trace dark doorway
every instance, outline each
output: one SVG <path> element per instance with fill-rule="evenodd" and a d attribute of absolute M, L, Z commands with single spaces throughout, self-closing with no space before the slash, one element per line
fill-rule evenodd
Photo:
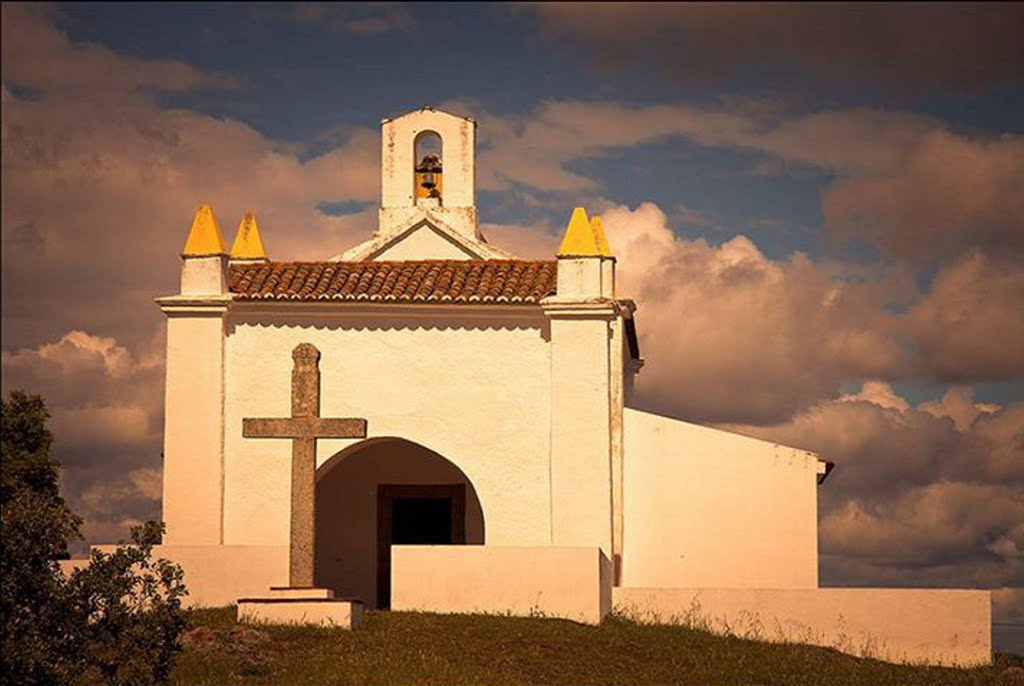
<path fill-rule="evenodd" d="M 391 554 L 391 545 L 398 544 L 429 545 L 465 544 L 465 518 L 466 496 L 464 484 L 439 485 L 403 485 L 379 484 L 378 489 L 378 549 L 377 606 L 382 609 L 390 608 Z"/>
<path fill-rule="evenodd" d="M 392 544 L 452 544 L 452 498 L 443 498 L 400 498 L 392 500 Z"/>

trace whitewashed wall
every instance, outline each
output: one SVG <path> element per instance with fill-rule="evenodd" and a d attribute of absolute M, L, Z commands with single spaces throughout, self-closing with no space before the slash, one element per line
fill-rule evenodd
<path fill-rule="evenodd" d="M 812 588 L 817 586 L 817 475 L 822 466 L 815 454 L 628 408 L 624 420 L 625 466 L 623 587 L 701 587 Z"/>
<path fill-rule="evenodd" d="M 165 542 L 170 544 L 213 545 L 222 543 L 222 468 L 221 457 L 223 426 L 223 332 L 222 307 L 183 316 L 169 313 L 167 336 L 163 481 L 163 518 L 167 527 Z"/>
<path fill-rule="evenodd" d="M 380 260 L 393 260 L 397 261 L 430 259 L 465 260 L 474 257 L 452 241 L 446 238 L 428 226 L 423 226 L 414 230 L 398 242 L 387 248 L 373 259 Z"/>
<path fill-rule="evenodd" d="M 485 515 L 488 545 L 536 545 L 550 543 L 549 443 L 550 439 L 550 367 L 547 322 L 538 308 L 447 308 L 380 308 L 358 306 L 324 309 L 291 305 L 288 316 L 267 314 L 267 307 L 236 307 L 229 316 L 225 352 L 224 543 L 254 545 L 280 545 L 288 542 L 290 443 L 287 439 L 242 439 L 242 418 L 290 416 L 291 350 L 300 342 L 310 342 L 321 351 L 322 416 L 367 418 L 370 437 L 400 437 L 427 447 L 458 466 L 472 483 Z M 355 441 L 325 440 L 318 443 L 318 465 Z"/>

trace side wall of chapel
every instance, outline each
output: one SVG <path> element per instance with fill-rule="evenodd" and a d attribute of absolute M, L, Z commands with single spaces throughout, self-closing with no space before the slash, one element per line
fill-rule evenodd
<path fill-rule="evenodd" d="M 625 513 L 623 586 L 660 588 L 816 588 L 818 583 L 817 478 L 823 465 L 813 453 L 633 409 L 626 409 L 624 427 L 625 453 Z"/>

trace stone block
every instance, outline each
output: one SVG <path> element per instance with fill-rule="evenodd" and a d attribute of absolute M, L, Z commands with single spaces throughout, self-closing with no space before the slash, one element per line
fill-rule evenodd
<path fill-rule="evenodd" d="M 330 598 L 286 598 L 269 596 L 260 598 L 248 598 L 238 599 L 237 621 L 260 624 L 309 625 L 355 630 L 361 628 L 362 610 L 362 602 Z"/>

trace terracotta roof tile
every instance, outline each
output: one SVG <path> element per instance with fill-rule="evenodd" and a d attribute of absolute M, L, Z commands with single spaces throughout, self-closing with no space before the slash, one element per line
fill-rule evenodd
<path fill-rule="evenodd" d="M 556 261 L 496 260 L 423 260 L 416 261 L 310 262 L 275 262 L 231 265 L 229 277 L 229 290 L 240 300 L 343 301 L 452 303 L 536 303 L 542 298 L 556 293 Z"/>

